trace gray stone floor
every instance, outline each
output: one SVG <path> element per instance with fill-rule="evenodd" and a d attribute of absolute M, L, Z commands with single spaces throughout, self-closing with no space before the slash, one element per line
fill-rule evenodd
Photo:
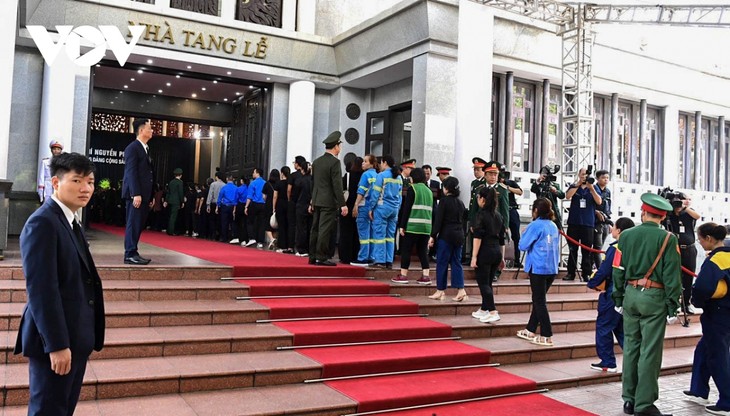
<path fill-rule="evenodd" d="M 601 416 L 618 416 L 623 415 L 622 408 L 623 402 L 621 398 L 621 382 L 603 384 L 567 389 L 548 391 L 547 396 Z M 676 416 L 697 416 L 710 414 L 705 411 L 704 406 L 686 399 L 682 391 L 689 388 L 691 373 L 680 374 L 660 377 L 659 382 L 659 399 L 655 404 L 663 413 L 670 413 Z M 718 399 L 718 393 L 715 385 L 711 380 L 711 391 L 708 404 L 715 404 Z"/>

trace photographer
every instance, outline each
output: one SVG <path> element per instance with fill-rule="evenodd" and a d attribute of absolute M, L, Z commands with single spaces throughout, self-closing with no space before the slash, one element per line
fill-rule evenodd
<path fill-rule="evenodd" d="M 559 165 L 552 169 L 547 165 L 541 168 L 539 177 L 536 181 L 532 183 L 531 192 L 535 194 L 537 198 L 545 198 L 551 201 L 555 215 L 555 223 L 559 230 L 562 230 L 562 219 L 560 206 L 557 200 L 565 198 L 565 194 L 560 188 L 555 175 L 559 169 Z"/>
<path fill-rule="evenodd" d="M 669 188 L 665 188 L 660 194 L 671 203 L 673 210 L 667 216 L 663 224 L 666 229 L 678 237 L 681 257 L 681 265 L 687 269 L 693 271 L 696 269 L 697 250 L 695 244 L 695 228 L 696 220 L 700 219 L 700 214 L 690 207 L 690 201 L 684 193 L 678 192 L 674 192 Z M 693 314 L 696 312 L 694 307 L 690 304 L 693 276 L 686 273 L 682 272 L 682 281 L 683 295 L 681 308 L 689 314 Z"/>
<path fill-rule="evenodd" d="M 596 172 L 596 184 L 598 187 L 598 192 L 602 199 L 602 204 L 596 207 L 595 216 L 595 227 L 593 248 L 600 250 L 602 247 L 609 233 L 609 227 L 613 224 L 610 218 L 611 212 L 611 193 L 607 186 L 610 178 L 608 170 L 600 170 Z M 602 260 L 600 253 L 593 253 L 593 259 L 596 269 L 600 268 Z"/>
<path fill-rule="evenodd" d="M 589 176 L 593 167 L 589 165 L 588 169 L 580 168 L 576 183 L 572 183 L 566 193 L 566 198 L 571 200 L 569 211 L 567 236 L 587 247 L 592 247 L 594 238 L 595 216 L 596 208 L 602 204 L 602 199 L 598 192 L 598 186 L 594 184 L 595 180 Z M 578 245 L 568 242 L 570 251 L 567 268 L 567 275 L 563 280 L 571 281 L 575 279 L 577 265 Z M 592 271 L 592 253 L 585 248 L 581 248 L 581 276 L 583 281 L 588 281 Z"/>
<path fill-rule="evenodd" d="M 514 267 L 522 267 L 520 260 L 519 239 L 520 241 L 520 218 L 518 210 L 518 206 L 515 195 L 522 195 L 523 191 L 517 182 L 510 179 L 511 173 L 504 168 L 504 165 L 503 168 L 500 172 L 499 177 L 499 182 L 506 187 L 509 192 L 508 196 L 509 202 L 509 229 L 514 245 Z"/>

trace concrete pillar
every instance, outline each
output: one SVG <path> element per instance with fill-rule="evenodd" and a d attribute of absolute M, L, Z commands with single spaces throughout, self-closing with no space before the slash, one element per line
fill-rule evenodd
<path fill-rule="evenodd" d="M 540 158 L 535 160 L 535 162 L 532 167 L 531 171 L 536 173 L 547 163 L 549 150 L 549 128 L 550 100 L 551 84 L 549 79 L 544 79 L 543 82 L 542 92 L 543 96 L 542 101 L 542 119 L 540 121 L 541 138 L 538 151 L 534 154 Z"/>
<path fill-rule="evenodd" d="M 316 1 L 308 0 L 298 0 L 297 3 L 296 30 L 299 32 L 313 34 L 315 33 L 316 23 Z"/>
<path fill-rule="evenodd" d="M 236 19 L 237 5 L 237 0 L 218 0 L 220 1 L 219 5 L 220 9 L 220 16 L 222 20 L 234 21 Z"/>
<path fill-rule="evenodd" d="M 726 148 L 727 139 L 725 132 L 725 116 L 720 116 L 718 120 L 719 133 L 717 157 L 718 159 L 718 173 L 717 192 L 727 192 L 727 183 L 728 179 L 725 174 L 726 170 L 728 154 L 725 152 Z"/>
<path fill-rule="evenodd" d="M 286 141 L 287 145 L 287 162 L 292 162 L 297 155 L 303 155 L 308 161 L 312 161 L 312 153 L 314 114 L 315 84 L 309 81 L 298 81 L 291 84 L 289 90 L 288 121 L 287 137 Z"/>
<path fill-rule="evenodd" d="M 473 173 L 470 160 L 477 155 L 488 160 L 491 153 L 493 141 L 490 132 L 492 93 L 493 42 L 483 40 L 492 38 L 494 30 L 494 17 L 491 9 L 475 2 L 467 0 L 459 0 L 459 31 L 457 73 L 456 133 L 453 174 L 460 179 L 472 178 Z"/>
<path fill-rule="evenodd" d="M 694 140 L 695 146 L 693 150 L 693 168 L 694 176 L 692 184 L 693 189 L 698 190 L 705 190 L 702 185 L 703 181 L 703 170 L 701 166 L 702 161 L 701 154 L 702 128 L 702 113 L 698 110 L 695 114 L 695 120 Z M 687 152 L 689 149 L 685 149 Z"/>
<path fill-rule="evenodd" d="M 457 87 L 457 81 L 454 75 L 457 71 L 457 63 L 454 59 L 440 55 L 426 53 L 415 57 L 413 61 L 413 87 L 411 145 L 411 155 L 418 160 L 419 165 L 428 164 L 434 167 L 443 165 L 455 169 L 459 163 L 468 165 L 470 161 L 455 161 L 456 119 L 457 104 L 455 91 Z M 471 175 L 459 177 L 459 181 L 463 184 L 465 180 L 471 180 Z M 489 114 L 481 114 L 481 116 L 487 118 Z"/>
<path fill-rule="evenodd" d="M 639 184 L 649 184 L 649 172 L 645 169 L 653 169 L 653 166 L 648 166 L 648 160 L 651 150 L 648 139 L 647 102 L 645 99 L 641 99 L 640 104 L 639 140 L 639 168 L 637 177 Z"/>
<path fill-rule="evenodd" d="M 622 178 L 627 178 L 626 172 L 620 172 L 622 175 L 618 175 L 620 167 L 619 162 L 619 154 L 622 145 L 619 142 L 619 132 L 622 127 L 619 125 L 618 108 L 619 101 L 617 92 L 611 95 L 611 108 L 610 127 L 611 125 L 610 142 L 611 149 L 610 166 L 611 178 L 617 180 L 622 180 Z"/>
<path fill-rule="evenodd" d="M 511 171 L 514 137 L 514 122 L 513 118 L 514 92 L 514 74 L 511 72 L 507 72 L 505 84 L 505 115 L 504 119 L 505 131 L 505 139 L 501 146 L 501 151 L 498 160 L 507 166 Z"/>
<path fill-rule="evenodd" d="M 679 113 L 676 108 L 669 106 L 664 108 L 664 124 L 663 129 L 664 133 L 663 148 L 663 165 L 657 164 L 658 166 L 662 166 L 664 172 L 663 177 L 664 178 L 663 185 L 674 188 L 683 187 L 683 179 L 678 174 L 677 163 L 683 160 L 683 155 L 680 154 L 680 142 L 678 125 L 679 119 Z M 682 169 L 686 171 L 687 167 L 685 164 Z M 685 152 L 689 151 L 685 147 Z"/>
<path fill-rule="evenodd" d="M 15 56 L 15 42 L 17 27 L 17 19 L 18 1 L 12 1 L 6 3 L 1 17 L 0 15 L 0 35 L 5 42 L 0 43 L 0 61 L 4 63 L 5 70 L 0 72 L 0 91 L 5 91 L 0 97 L 0 178 L 4 179 L 7 178 L 8 169 L 10 122 L 12 99 L 13 72 Z"/>
<path fill-rule="evenodd" d="M 283 0 L 282 7 L 282 29 L 292 31 L 296 31 L 297 9 L 297 0 Z"/>
<path fill-rule="evenodd" d="M 269 157 L 271 168 L 279 168 L 286 165 L 293 169 L 293 159 L 287 159 L 287 147 L 288 121 L 289 85 L 275 82 L 270 89 L 271 99 L 271 125 L 270 129 L 271 135 L 271 143 L 269 151 Z"/>
<path fill-rule="evenodd" d="M 76 66 L 65 54 L 60 53 L 52 66 L 44 65 L 43 89 L 41 101 L 41 109 L 39 151 L 38 155 L 39 160 L 50 156 L 49 142 L 53 139 L 59 140 L 63 144 L 65 152 L 76 152 L 84 153 L 86 149 L 75 149 L 72 142 L 73 133 L 75 85 L 76 81 Z"/>

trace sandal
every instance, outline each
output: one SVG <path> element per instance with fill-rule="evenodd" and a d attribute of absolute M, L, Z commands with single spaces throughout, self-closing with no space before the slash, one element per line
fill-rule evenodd
<path fill-rule="evenodd" d="M 554 345 L 552 340 L 548 337 L 541 336 L 537 336 L 530 342 L 537 345 L 546 346 L 552 346 Z"/>
<path fill-rule="evenodd" d="M 532 341 L 536 338 L 536 334 L 535 334 L 531 332 L 526 329 L 524 329 L 517 332 L 516 336 L 519 338 L 533 342 Z"/>

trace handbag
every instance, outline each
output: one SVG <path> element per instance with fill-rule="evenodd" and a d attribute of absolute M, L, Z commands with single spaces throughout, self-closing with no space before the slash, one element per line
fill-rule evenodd
<path fill-rule="evenodd" d="M 275 213 L 272 213 L 271 218 L 270 216 L 269 224 L 272 229 L 278 229 L 278 221 L 277 221 Z"/>

